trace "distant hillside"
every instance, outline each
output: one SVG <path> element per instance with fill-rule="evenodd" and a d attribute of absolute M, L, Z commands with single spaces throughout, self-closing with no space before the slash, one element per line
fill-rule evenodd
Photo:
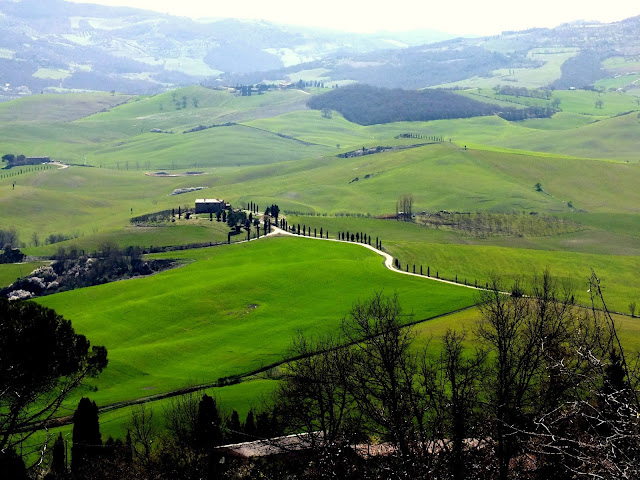
<path fill-rule="evenodd" d="M 529 88 L 562 88 L 591 86 L 601 79 L 616 79 L 623 75 L 640 75 L 640 16 L 608 24 L 579 22 L 550 29 L 540 28 L 480 38 L 455 38 L 429 30 L 395 33 L 359 34 L 281 25 L 261 21 L 221 20 L 199 21 L 131 8 L 117 8 L 55 0 L 0 0 L 0 101 L 40 92 L 51 93 L 89 90 L 114 91 L 125 93 L 154 93 L 176 87 L 201 83 L 212 86 L 282 82 L 314 81 L 342 85 L 356 82 L 391 88 L 418 89 L 437 86 L 485 88 L 508 82 Z M 604 68 L 602 61 L 616 57 L 615 69 Z M 623 83 L 624 88 L 640 88 L 633 78 Z M 617 88 L 617 81 L 607 88 Z"/>
<path fill-rule="evenodd" d="M 205 78 L 217 78 L 219 74 L 272 70 L 337 55 L 355 55 L 379 49 L 398 48 L 451 37 L 440 33 L 426 31 L 401 34 L 396 37 L 392 34 L 359 35 L 323 30 L 313 30 L 255 21 L 223 20 L 199 21 L 131 8 L 117 8 L 67 2 L 63 0 L 0 0 L 0 97 L 10 97 L 43 91 L 100 90 L 139 93 L 155 92 L 176 85 L 194 84 Z"/>
<path fill-rule="evenodd" d="M 308 103 L 309 107 L 320 110 L 325 109 L 335 110 L 341 113 L 347 120 L 363 125 L 381 124 L 404 121 L 427 121 L 441 119 L 465 118 L 490 115 L 506 110 L 512 110 L 477 101 L 448 91 L 436 89 L 420 91 L 410 91 L 399 89 L 389 89 L 374 87 L 366 85 L 353 85 L 332 90 L 326 94 L 313 97 Z"/>
<path fill-rule="evenodd" d="M 253 83 L 265 80 L 309 78 L 309 71 L 315 72 L 315 79 L 328 83 L 358 82 L 391 88 L 415 89 L 438 86 L 473 87 L 489 88 L 506 82 L 529 88 L 563 88 L 593 86 L 600 78 L 617 78 L 621 75 L 640 74 L 640 16 L 607 24 L 581 22 L 573 24 L 565 24 L 553 29 L 537 28 L 524 31 L 507 31 L 499 35 L 480 38 L 457 38 L 427 45 L 391 50 L 381 50 L 355 55 L 344 55 L 265 73 L 253 73 L 243 76 L 222 75 L 222 82 Z M 604 69 L 602 62 L 613 56 L 626 63 L 613 70 Z"/>

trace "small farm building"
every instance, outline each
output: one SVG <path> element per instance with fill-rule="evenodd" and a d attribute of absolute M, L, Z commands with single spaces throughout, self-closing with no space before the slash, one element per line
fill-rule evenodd
<path fill-rule="evenodd" d="M 216 199 L 195 199 L 195 214 L 204 213 L 215 213 L 220 212 L 225 209 L 226 204 L 224 200 Z"/>

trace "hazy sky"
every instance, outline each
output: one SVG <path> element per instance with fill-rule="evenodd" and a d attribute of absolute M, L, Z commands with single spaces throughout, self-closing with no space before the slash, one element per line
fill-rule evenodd
<path fill-rule="evenodd" d="M 605 2 L 597 2 L 590 0 L 538 0 L 531 2 L 512 0 L 446 0 L 442 1 L 412 0 L 373 1 L 369 0 L 296 0 L 244 0 L 240 1 L 188 0 L 71 0 L 80 3 L 97 3 L 107 5 L 129 6 L 195 18 L 208 17 L 221 18 L 225 17 L 263 19 L 279 23 L 329 28 L 356 32 L 393 31 L 426 28 L 457 34 L 497 34 L 504 30 L 518 30 L 534 27 L 551 27 L 574 20 L 597 20 L 602 22 L 615 21 L 640 14 L 640 4 L 630 0 L 612 0 Z"/>

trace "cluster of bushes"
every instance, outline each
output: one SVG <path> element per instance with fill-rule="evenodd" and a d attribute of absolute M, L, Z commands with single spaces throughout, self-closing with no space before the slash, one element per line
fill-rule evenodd
<path fill-rule="evenodd" d="M 38 165 L 42 163 L 43 159 L 39 157 L 37 158 L 29 158 L 22 154 L 18 155 L 12 154 L 6 154 L 2 156 L 2 161 L 7 163 L 6 168 L 10 168 L 18 166 L 34 165 Z"/>
<path fill-rule="evenodd" d="M 547 100 L 551 99 L 552 94 L 551 90 L 546 90 L 529 89 L 525 87 L 507 86 L 502 85 L 498 85 L 494 88 L 494 92 L 499 95 L 506 95 L 511 96 L 522 97 L 537 98 Z"/>
<path fill-rule="evenodd" d="M 500 117 L 508 121 L 521 121 L 532 118 L 550 118 L 556 113 L 555 109 L 550 107 L 532 106 L 521 109 L 510 109 L 497 113 Z"/>
<path fill-rule="evenodd" d="M 61 248 L 55 256 L 52 265 L 40 267 L 27 276 L 18 280 L 11 285 L 0 290 L 0 297 L 12 299 L 26 299 L 68 290 L 106 283 L 122 279 L 143 275 L 148 275 L 169 268 L 175 263 L 171 260 L 146 260 L 142 258 L 142 250 L 138 247 L 129 247 L 122 250 L 108 244 L 103 246 L 100 252 L 95 252 L 91 255 L 85 255 L 74 249 L 66 250 Z"/>
<path fill-rule="evenodd" d="M 208 129 L 220 127 L 227 127 L 237 125 L 237 123 L 232 122 L 228 122 L 223 124 L 200 125 L 197 126 L 187 130 L 183 131 L 183 134 L 192 133 Z"/>
<path fill-rule="evenodd" d="M 349 212 L 340 212 L 333 214 L 329 215 L 328 213 L 314 212 L 308 212 L 289 210 L 285 210 L 286 215 L 309 216 L 319 216 L 328 217 L 326 216 L 343 217 L 371 218 L 371 213 Z"/>
<path fill-rule="evenodd" d="M 0 229 L 0 248 L 4 248 L 6 246 L 19 246 L 19 237 L 17 231 L 14 227 L 11 227 L 7 229 Z"/>
<path fill-rule="evenodd" d="M 72 237 L 67 235 L 61 234 L 49 234 L 45 239 L 45 244 L 53 244 L 65 241 L 71 239 Z"/>
<path fill-rule="evenodd" d="M 174 210 L 162 210 L 164 211 L 155 212 L 148 214 L 141 215 L 130 218 L 130 223 L 138 225 L 140 224 L 157 223 L 168 222 L 173 215 Z"/>

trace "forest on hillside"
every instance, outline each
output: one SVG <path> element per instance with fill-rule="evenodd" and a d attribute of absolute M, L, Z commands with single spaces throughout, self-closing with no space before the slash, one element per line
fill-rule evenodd
<path fill-rule="evenodd" d="M 431 89 L 420 91 L 413 91 L 398 89 L 388 89 L 364 85 L 353 85 L 334 89 L 326 94 L 314 97 L 307 102 L 310 108 L 320 110 L 326 109 L 338 111 L 349 121 L 363 125 L 381 124 L 402 121 L 426 121 L 442 119 L 465 118 L 490 115 L 515 110 L 481 102 L 442 89 Z"/>

